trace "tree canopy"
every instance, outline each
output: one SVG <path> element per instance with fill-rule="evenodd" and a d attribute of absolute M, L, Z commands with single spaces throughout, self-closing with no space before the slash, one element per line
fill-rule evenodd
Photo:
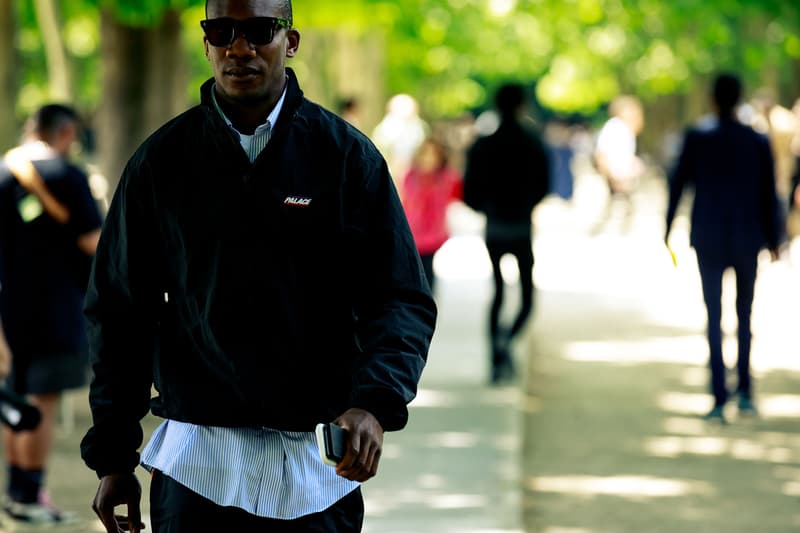
<path fill-rule="evenodd" d="M 620 92 L 633 92 L 647 99 L 687 91 L 717 69 L 736 69 L 751 87 L 769 85 L 779 94 L 800 93 L 800 3 L 780 0 L 509 0 L 299 0 L 295 2 L 295 25 L 304 32 L 345 32 L 355 35 L 379 34 L 385 45 L 386 88 L 390 93 L 407 92 L 416 95 L 429 116 L 448 116 L 484 106 L 495 86 L 508 78 L 536 83 L 536 93 L 541 104 L 559 113 L 591 113 Z M 209 74 L 201 54 L 196 52 L 202 35 L 197 21 L 202 17 L 203 0 L 77 0 L 57 3 L 64 50 L 68 59 L 73 98 L 82 108 L 93 109 L 101 95 L 100 9 L 110 10 L 121 23 L 137 26 L 155 26 L 167 10 L 181 11 L 187 51 L 164 50 L 164 54 L 185 53 L 190 64 L 192 85 Z M 43 0 L 15 2 L 19 23 L 15 46 L 20 54 L 18 112 L 23 115 L 52 95 L 41 25 L 36 10 Z M 355 49 L 348 52 L 357 56 L 364 51 Z"/>

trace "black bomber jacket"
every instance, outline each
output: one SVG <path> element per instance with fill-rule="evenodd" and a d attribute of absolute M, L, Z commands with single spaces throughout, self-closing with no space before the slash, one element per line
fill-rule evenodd
<path fill-rule="evenodd" d="M 261 426 L 290 431 L 312 431 L 317 423 L 331 420 L 352 406 L 370 411 L 387 431 L 402 429 L 407 421 L 407 406 L 416 393 L 435 325 L 436 311 L 405 216 L 384 159 L 368 139 L 339 117 L 304 98 L 292 70 L 287 68 L 288 90 L 270 142 L 252 165 L 211 101 L 212 79 L 201 87 L 201 104 L 174 118 L 148 138 L 128 162 L 106 218 L 85 302 L 93 366 L 90 396 L 93 424 L 81 443 L 82 458 L 99 475 L 132 471 L 138 463 L 143 434 L 140 422 L 150 408 L 155 416 L 211 426 Z"/>

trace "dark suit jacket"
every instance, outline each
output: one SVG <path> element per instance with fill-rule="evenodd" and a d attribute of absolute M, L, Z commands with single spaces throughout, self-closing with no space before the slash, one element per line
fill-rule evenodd
<path fill-rule="evenodd" d="M 695 194 L 692 208 L 690 241 L 697 254 L 709 262 L 718 262 L 726 265 L 737 259 L 753 257 L 764 247 L 776 248 L 782 238 L 783 214 L 776 195 L 773 157 L 768 139 L 751 128 L 732 120 L 720 120 L 706 127 L 691 129 L 686 135 L 681 155 L 670 179 L 669 187 L 670 191 L 666 222 L 667 232 L 671 226 L 682 192 L 687 185 L 693 185 Z"/>

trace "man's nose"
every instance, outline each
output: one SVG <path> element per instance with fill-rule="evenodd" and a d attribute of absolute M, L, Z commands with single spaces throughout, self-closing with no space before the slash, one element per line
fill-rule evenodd
<path fill-rule="evenodd" d="M 255 55 L 255 47 L 247 39 L 245 34 L 238 32 L 228 49 L 228 55 L 240 56 Z"/>

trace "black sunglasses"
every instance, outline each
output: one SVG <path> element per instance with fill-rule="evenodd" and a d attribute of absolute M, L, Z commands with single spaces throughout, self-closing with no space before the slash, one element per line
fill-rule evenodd
<path fill-rule="evenodd" d="M 217 47 L 227 47 L 233 44 L 237 37 L 242 34 L 251 45 L 265 45 L 273 41 L 275 33 L 280 27 L 288 28 L 292 25 L 286 19 L 271 17 L 256 17 L 240 20 L 225 17 L 203 20 L 199 21 L 209 43 Z"/>

